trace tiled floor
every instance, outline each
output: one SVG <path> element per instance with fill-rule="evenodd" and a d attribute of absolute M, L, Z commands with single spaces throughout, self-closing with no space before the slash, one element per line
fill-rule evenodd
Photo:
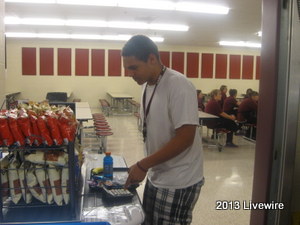
<path fill-rule="evenodd" d="M 241 137 L 234 137 L 234 142 L 240 146 L 237 148 L 225 148 L 221 153 L 214 147 L 210 147 L 204 146 L 204 169 L 206 182 L 202 189 L 200 197 L 195 207 L 193 214 L 193 220 L 192 225 L 249 225 L 250 211 L 243 207 L 243 202 L 248 203 L 251 198 L 254 160 L 254 154 L 255 144 L 245 140 Z M 137 122 L 135 116 L 111 116 L 107 118 L 114 133 L 113 136 L 108 137 L 107 145 L 108 151 L 112 152 L 112 154 L 125 156 L 124 157 L 129 166 L 143 157 L 142 138 L 141 134 L 137 128 Z M 224 207 L 228 206 L 228 208 L 238 207 L 239 202 L 241 204 L 239 210 L 216 210 L 218 200 Z M 92 143 L 86 139 L 85 142 L 87 149 L 93 149 Z M 142 184 L 137 190 L 142 197 L 143 188 Z"/>

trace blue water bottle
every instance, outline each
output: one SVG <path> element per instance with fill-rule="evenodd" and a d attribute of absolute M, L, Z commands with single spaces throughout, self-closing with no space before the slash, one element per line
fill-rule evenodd
<path fill-rule="evenodd" d="M 111 156 L 111 152 L 106 152 L 105 155 L 106 155 L 103 160 L 103 176 L 111 180 L 113 179 L 113 158 Z"/>

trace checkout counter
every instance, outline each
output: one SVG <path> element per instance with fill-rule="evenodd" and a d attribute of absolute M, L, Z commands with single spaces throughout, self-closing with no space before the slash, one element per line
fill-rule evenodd
<path fill-rule="evenodd" d="M 82 173 L 85 177 L 83 186 L 81 204 L 81 216 L 80 220 L 84 222 L 106 221 L 112 224 L 129 225 L 138 225 L 142 223 L 144 219 L 144 215 L 139 197 L 135 189 L 130 191 L 133 193 L 133 197 L 129 199 L 105 199 L 103 195 L 103 191 L 91 188 L 90 185 L 91 180 L 90 180 L 92 168 L 102 167 L 103 158 L 106 154 L 87 154 L 86 157 L 85 162 L 82 168 Z M 113 174 L 114 178 L 118 183 L 123 184 L 125 183 L 128 174 L 127 172 L 128 168 L 126 162 L 122 156 L 112 155 L 114 163 L 114 170 Z"/>

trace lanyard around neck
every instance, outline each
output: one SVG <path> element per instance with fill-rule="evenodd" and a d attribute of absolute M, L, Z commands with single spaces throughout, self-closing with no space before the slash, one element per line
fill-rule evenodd
<path fill-rule="evenodd" d="M 146 88 L 145 88 L 143 96 L 143 103 L 144 119 L 144 124 L 146 123 L 146 119 L 149 113 L 150 109 L 150 108 L 154 94 L 159 83 L 161 78 L 165 72 L 166 71 L 166 67 L 164 65 L 161 71 L 158 79 L 156 83 L 153 91 L 148 104 L 146 108 L 146 93 L 148 84 L 146 84 Z"/>

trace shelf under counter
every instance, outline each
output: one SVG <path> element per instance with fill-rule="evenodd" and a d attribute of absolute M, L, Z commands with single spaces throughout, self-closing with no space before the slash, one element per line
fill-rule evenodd
<path fill-rule="evenodd" d="M 0 151 L 9 152 L 9 154 L 30 153 L 36 151 L 51 152 L 66 151 L 68 158 L 67 163 L 62 166 L 57 166 L 61 168 L 65 167 L 69 169 L 69 171 L 74 171 L 74 173 L 69 173 L 68 178 L 68 183 L 67 188 L 70 198 L 67 204 L 58 205 L 55 203 L 49 204 L 41 202 L 33 198 L 31 202 L 27 204 L 22 196 L 18 204 L 13 203 L 11 195 L 6 201 L 2 201 L 2 196 L 0 196 L 0 220 L 1 224 L 29 223 L 44 222 L 73 222 L 80 221 L 80 211 L 79 204 L 80 196 L 77 192 L 81 190 L 82 184 L 82 180 L 75 177 L 75 162 L 74 143 L 70 142 L 68 145 L 56 146 L 30 146 L 20 147 L 14 146 L 1 148 Z M 44 159 L 44 166 L 43 170 L 46 170 L 46 159 Z M 12 169 L 8 168 L 4 170 L 19 170 L 21 168 Z M 3 193 L 2 187 L 0 185 L 0 194 Z M 56 186 L 50 185 L 51 189 L 56 188 Z M 19 190 L 23 187 L 18 187 L 14 190 Z M 60 188 L 64 188 L 61 184 Z M 35 187 L 27 187 L 31 189 Z M 1 185 L 1 176 L 0 178 L 0 183 Z M 1 168 L 0 171 L 5 169 Z M 23 168 L 25 174 L 25 168 Z M 46 189 L 46 186 L 42 188 Z M 10 186 L 9 189 L 13 189 Z M 39 163 L 35 163 L 40 165 Z M 41 191 L 42 187 L 40 187 Z"/>

